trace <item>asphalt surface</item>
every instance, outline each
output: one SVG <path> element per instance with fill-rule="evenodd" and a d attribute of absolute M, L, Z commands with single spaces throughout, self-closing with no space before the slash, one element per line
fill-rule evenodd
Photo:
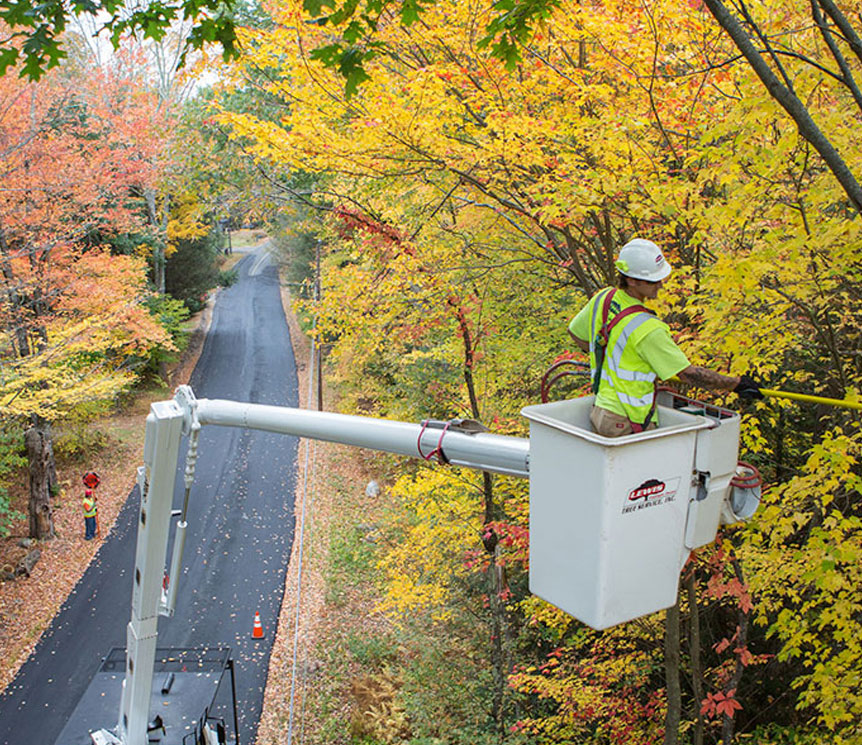
<path fill-rule="evenodd" d="M 158 647 L 231 646 L 236 666 L 240 743 L 253 743 L 259 717 L 268 662 L 294 533 L 293 498 L 296 473 L 296 437 L 211 426 L 201 430 L 196 476 L 191 495 L 184 566 L 175 616 L 160 619 Z M 104 540 L 96 556 L 28 660 L 0 698 L 0 743 L 7 745 L 51 745 L 59 735 L 100 664 L 113 647 L 124 647 L 130 608 L 139 497 L 136 487 L 130 494 L 111 533 Z M 296 368 L 274 267 L 267 259 L 264 247 L 238 263 L 239 282 L 219 293 L 210 329 L 190 383 L 197 397 L 298 406 Z M 177 474 L 174 507 L 181 508 L 185 442 Z M 260 613 L 265 632 L 265 639 L 251 639 L 255 611 Z M 116 717 L 102 726 L 115 727 Z"/>

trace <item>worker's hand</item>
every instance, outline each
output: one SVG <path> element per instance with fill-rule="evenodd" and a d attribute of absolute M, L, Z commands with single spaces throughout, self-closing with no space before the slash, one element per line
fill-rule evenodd
<path fill-rule="evenodd" d="M 748 400 L 763 399 L 764 395 L 760 389 L 761 387 L 756 381 L 747 374 L 740 375 L 739 381 L 733 390 L 742 398 Z"/>

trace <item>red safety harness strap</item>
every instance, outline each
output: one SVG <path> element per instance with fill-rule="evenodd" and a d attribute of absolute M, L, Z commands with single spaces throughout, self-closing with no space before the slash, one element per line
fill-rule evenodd
<path fill-rule="evenodd" d="M 616 291 L 616 287 L 606 292 L 602 300 L 602 306 L 601 325 L 598 333 L 593 341 L 593 347 L 596 366 L 592 383 L 592 392 L 597 395 L 601 381 L 601 372 L 605 363 L 606 351 L 612 329 L 628 316 L 643 312 L 654 316 L 655 314 L 643 305 L 637 304 L 622 309 L 609 320 L 611 304 Z M 638 433 L 646 430 L 653 416 L 655 409 L 655 397 L 652 406 L 643 423 L 637 423 L 628 419 L 634 433 Z"/>
<path fill-rule="evenodd" d="M 638 304 L 622 309 L 609 321 L 610 308 L 613 297 L 616 292 L 616 288 L 608 291 L 603 298 L 602 307 L 601 325 L 598 333 L 594 340 L 594 352 L 596 360 L 596 368 L 593 383 L 593 393 L 597 393 L 601 378 L 601 370 L 604 364 L 606 349 L 611 332 L 615 326 L 625 318 L 631 315 L 642 312 L 654 315 L 651 311 L 644 306 Z"/>

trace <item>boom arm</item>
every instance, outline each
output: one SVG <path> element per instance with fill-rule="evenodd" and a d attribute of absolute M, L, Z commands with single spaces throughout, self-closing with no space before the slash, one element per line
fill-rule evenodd
<path fill-rule="evenodd" d="M 143 467 L 138 469 L 138 482 L 141 494 L 131 619 L 127 628 L 127 663 L 117 732 L 125 745 L 147 745 L 147 729 L 157 637 L 157 627 L 176 473 L 181 435 L 191 434 L 205 424 L 240 427 L 322 440 L 426 459 L 436 455 L 439 462 L 521 477 L 529 476 L 529 439 L 468 431 L 457 423 L 428 422 L 417 424 L 283 407 L 218 400 L 197 400 L 189 386 L 180 386 L 173 400 L 154 403 L 148 416 Z M 182 540 L 176 543 L 172 560 L 172 575 L 181 562 Z M 191 486 L 191 474 L 186 470 L 186 488 Z"/>

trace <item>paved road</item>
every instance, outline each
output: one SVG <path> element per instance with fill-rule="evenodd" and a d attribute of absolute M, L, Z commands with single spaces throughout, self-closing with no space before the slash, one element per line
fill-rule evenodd
<path fill-rule="evenodd" d="M 241 743 L 250 744 L 256 731 L 270 650 L 294 531 L 293 508 L 297 440 L 293 437 L 207 426 L 201 431 L 198 464 L 191 498 L 185 566 L 175 617 L 159 621 L 159 646 L 230 645 L 236 662 Z M 111 534 L 30 657 L 0 699 L 0 743 L 7 745 L 52 745 L 104 657 L 112 647 L 125 647 L 125 629 L 129 619 L 139 495 L 136 488 L 130 495 Z M 280 299 L 276 273 L 260 249 L 239 263 L 240 281 L 219 293 L 205 347 L 190 380 L 197 398 L 219 398 L 280 405 L 297 406 L 296 369 Z M 254 612 L 259 610 L 266 632 L 265 640 L 251 640 Z M 182 462 L 178 471 L 175 508 L 182 504 Z"/>

